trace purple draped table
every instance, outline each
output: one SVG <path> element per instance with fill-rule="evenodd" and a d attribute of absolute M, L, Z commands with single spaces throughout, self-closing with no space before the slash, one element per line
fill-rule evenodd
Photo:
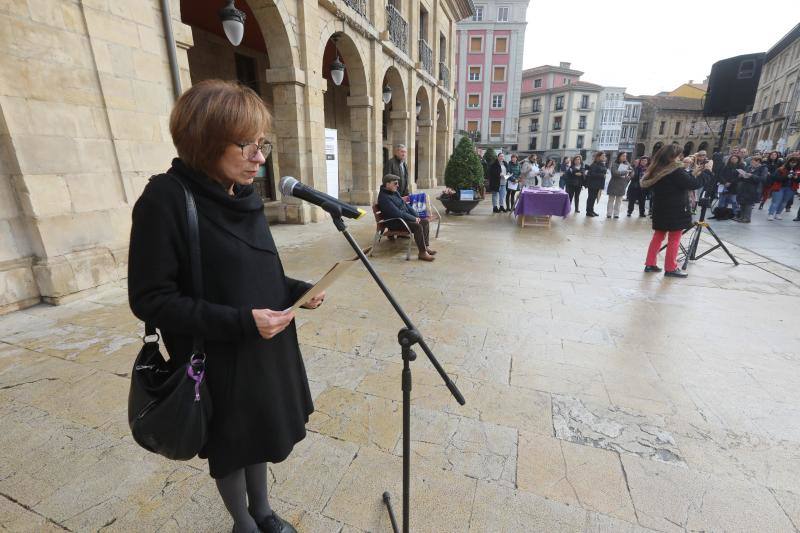
<path fill-rule="evenodd" d="M 566 192 L 561 190 L 545 189 L 523 189 L 521 193 L 515 209 L 515 215 L 521 216 L 521 223 L 524 228 L 525 222 L 525 216 L 548 217 L 553 215 L 557 216 L 566 217 L 571 211 L 571 203 Z"/>

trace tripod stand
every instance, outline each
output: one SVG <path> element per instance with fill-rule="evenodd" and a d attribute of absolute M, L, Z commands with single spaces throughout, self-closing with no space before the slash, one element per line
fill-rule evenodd
<path fill-rule="evenodd" d="M 711 198 L 707 197 L 700 199 L 701 211 L 699 220 L 694 222 L 692 227 L 683 231 L 684 236 L 687 232 L 692 232 L 689 243 L 688 248 L 681 243 L 680 248 L 684 255 L 684 259 L 681 268 L 684 271 L 688 269 L 689 260 L 695 261 L 720 248 L 724 251 L 736 267 L 739 264 L 733 254 L 727 248 L 711 227 L 709 223 L 705 221 L 706 212 L 711 202 Z M 698 255 L 697 251 L 701 235 L 704 229 L 709 232 L 715 240 L 717 244 L 706 250 Z"/>
<path fill-rule="evenodd" d="M 345 225 L 342 216 L 341 210 L 337 205 L 325 202 L 321 207 L 331 214 L 335 226 L 344 236 L 405 325 L 397 334 L 403 361 L 402 379 L 403 445 L 403 484 L 402 533 L 409 533 L 410 521 L 410 442 L 410 421 L 412 377 L 409 363 L 417 358 L 413 347 L 418 344 L 425 353 L 458 403 L 464 405 L 465 399 L 437 360 L 421 335 L 389 290 Z M 389 492 L 384 492 L 382 497 L 388 511 L 393 531 L 399 533 L 398 527 Z"/>

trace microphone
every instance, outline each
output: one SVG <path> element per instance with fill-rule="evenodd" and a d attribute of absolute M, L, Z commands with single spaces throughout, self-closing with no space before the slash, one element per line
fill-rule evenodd
<path fill-rule="evenodd" d="M 309 202 L 322 208 L 333 215 L 339 215 L 353 219 L 357 219 L 366 214 L 364 210 L 343 202 L 327 194 L 305 185 L 301 183 L 293 177 L 289 176 L 283 176 L 280 182 L 280 190 L 284 196 L 292 196 Z"/>

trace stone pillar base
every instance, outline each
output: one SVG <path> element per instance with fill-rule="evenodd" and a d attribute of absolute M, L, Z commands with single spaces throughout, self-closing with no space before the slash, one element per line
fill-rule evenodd
<path fill-rule="evenodd" d="M 127 277 L 127 269 L 128 247 L 110 248 L 95 248 L 79 252 L 75 252 L 52 258 L 48 258 L 37 261 L 33 266 L 33 272 L 43 301 L 56 305 L 65 303 L 76 298 L 78 293 L 97 288 L 108 283 L 119 281 Z"/>
<path fill-rule="evenodd" d="M 29 257 L 12 261 L 0 262 L 0 307 L 0 315 L 35 305 L 42 301 L 32 268 L 33 258 Z"/>
<path fill-rule="evenodd" d="M 351 204 L 359 206 L 371 206 L 373 202 L 377 199 L 377 195 L 375 191 L 367 190 L 351 190 L 350 192 Z M 371 210 L 367 210 L 368 212 Z"/>

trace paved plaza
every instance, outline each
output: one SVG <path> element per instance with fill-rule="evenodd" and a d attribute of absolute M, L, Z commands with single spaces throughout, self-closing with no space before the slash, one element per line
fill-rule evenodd
<path fill-rule="evenodd" d="M 516 227 L 508 214 L 493 215 L 487 200 L 468 217 L 447 217 L 433 246 L 439 253 L 434 264 L 404 260 L 403 242 L 383 243 L 373 261 L 467 399 L 459 407 L 421 352 L 414 364 L 412 532 L 605 532 L 690 531 L 797 532 L 800 521 L 800 272 L 734 245 L 742 265 L 734 268 L 717 253 L 690 266 L 688 279 L 678 280 L 641 272 L 650 232 L 649 219 L 571 218 L 553 221 L 552 228 Z M 141 450 L 129 436 L 126 414 L 129 373 L 143 327 L 129 312 L 123 284 L 59 307 L 40 306 L 0 317 L 0 529 L 12 531 L 228 532 L 232 525 L 203 461 L 170 462 Z M 356 266 L 333 288 L 321 309 L 298 313 L 298 331 L 316 405 L 307 436 L 284 463 L 270 466 L 272 505 L 303 532 L 387 532 L 391 528 L 380 497 L 387 488 L 400 502 L 401 450 L 400 358 L 395 340 L 400 323 L 362 267 Z M 273 227 L 287 274 L 300 279 L 318 278 L 335 260 L 353 255 L 330 223 Z M 372 217 L 349 225 L 364 247 L 372 241 Z M 784 220 L 781 228 L 730 226 L 733 231 L 787 232 L 800 230 Z"/>

